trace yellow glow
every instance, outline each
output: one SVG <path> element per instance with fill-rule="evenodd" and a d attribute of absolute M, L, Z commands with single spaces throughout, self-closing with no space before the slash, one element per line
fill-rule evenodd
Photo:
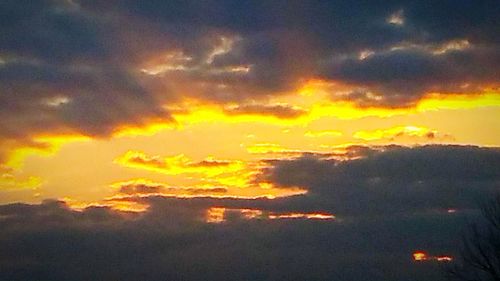
<path fill-rule="evenodd" d="M 30 176 L 29 176 L 25 178 L 17 178 L 16 176 L 9 173 L 2 173 L 4 174 L 0 174 L 0 190 L 12 190 L 27 189 L 31 189 L 35 190 L 36 189 L 41 185 L 42 181 L 40 177 Z"/>
<path fill-rule="evenodd" d="M 422 261 L 427 260 L 427 256 L 426 253 L 422 252 L 415 252 L 414 254 L 413 252 L 413 257 L 415 261 Z"/>
<path fill-rule="evenodd" d="M 60 199 L 70 208 L 74 210 L 81 211 L 87 208 L 92 207 L 107 207 L 117 211 L 125 212 L 142 213 L 146 211 L 150 206 L 146 204 L 142 204 L 138 202 L 131 201 L 115 200 L 111 200 L 103 201 L 98 203 L 94 202 L 86 202 L 75 200 L 68 197 Z"/>
<path fill-rule="evenodd" d="M 106 206 L 107 206 L 114 210 L 125 212 L 129 212 L 142 213 L 146 211 L 149 207 L 149 205 L 131 201 L 108 201 Z"/>
<path fill-rule="evenodd" d="M 393 138 L 399 136 L 421 137 L 430 136 L 434 136 L 437 132 L 424 127 L 408 126 L 400 126 L 387 129 L 379 129 L 371 131 L 359 131 L 354 134 L 355 138 L 364 140 L 368 141 L 375 140 Z"/>
<path fill-rule="evenodd" d="M 234 161 L 216 160 L 211 157 L 205 159 L 199 162 L 194 162 L 183 154 L 169 157 L 149 156 L 141 152 L 135 151 L 128 151 L 126 154 L 116 159 L 115 162 L 127 167 L 140 168 L 166 174 L 173 175 L 185 174 L 187 173 L 204 175 L 208 177 L 213 177 L 222 174 L 239 172 L 245 169 L 245 165 L 239 161 Z"/>
<path fill-rule="evenodd" d="M 141 152 L 133 151 L 129 151 L 124 155 L 116 159 L 115 162 L 127 167 L 142 169 L 169 175 L 190 176 L 196 176 L 198 182 L 205 185 L 210 184 L 213 186 L 238 187 L 242 188 L 250 186 L 253 177 L 258 171 L 259 166 L 246 164 L 240 161 L 216 160 L 210 157 L 198 162 L 193 161 L 184 155 L 180 155 L 168 157 L 148 156 Z"/>
<path fill-rule="evenodd" d="M 324 130 L 322 131 L 310 131 L 306 132 L 304 136 L 309 137 L 335 137 L 342 136 L 342 132 L 333 130 Z"/>
<path fill-rule="evenodd" d="M 261 218 L 263 214 L 262 210 L 250 209 L 240 209 L 240 212 L 243 218 L 246 219 L 256 219 Z"/>
<path fill-rule="evenodd" d="M 155 134 L 161 131 L 166 129 L 170 129 L 175 127 L 175 123 L 171 120 L 163 120 L 152 120 L 148 123 L 142 126 L 121 126 L 120 128 L 116 129 L 113 135 L 114 137 L 137 136 L 150 136 Z"/>
<path fill-rule="evenodd" d="M 423 261 L 430 261 L 445 262 L 449 262 L 453 260 L 454 259 L 450 256 L 428 256 L 425 252 L 419 251 L 413 253 L 413 257 L 414 261 L 422 262 Z"/>
<path fill-rule="evenodd" d="M 431 94 L 429 95 L 418 103 L 417 108 L 418 111 L 422 111 L 444 109 L 462 109 L 479 107 L 492 106 L 500 106 L 500 92 L 491 90 L 487 90 L 485 94 L 479 95 L 457 95 L 449 96 L 445 98 L 441 97 L 437 94 Z"/>
<path fill-rule="evenodd" d="M 225 208 L 217 207 L 212 207 L 207 210 L 206 218 L 206 222 L 209 223 L 221 223 L 225 221 L 225 213 L 226 209 Z"/>
<path fill-rule="evenodd" d="M 177 128 L 181 129 L 186 126 L 203 123 L 254 123 L 273 124 L 281 126 L 303 126 L 325 117 L 334 117 L 342 119 L 358 119 L 373 116 L 386 118 L 401 115 L 413 115 L 423 112 L 447 109 L 451 110 L 493 106 L 500 106 L 500 94 L 495 90 L 487 90 L 483 95 L 455 95 L 444 97 L 438 94 L 430 94 L 422 100 L 413 108 L 360 108 L 349 102 L 341 101 L 334 102 L 328 99 L 329 91 L 344 87 L 318 80 L 308 81 L 298 92 L 299 96 L 294 93 L 277 99 L 272 103 L 293 103 L 310 113 L 295 118 L 281 119 L 277 117 L 254 114 L 232 115 L 228 117 L 219 106 L 202 104 L 193 100 L 188 100 L 180 104 L 180 108 L 189 108 L 190 111 L 177 110 L 173 116 L 175 120 L 151 120 L 140 126 L 122 126 L 116 129 L 112 137 L 139 136 L 150 136 L 164 130 Z M 65 143 L 76 141 L 90 140 L 89 137 L 78 135 L 55 135 L 51 136 L 34 137 L 34 141 L 42 143 L 49 148 L 42 149 L 24 146 L 14 148 L 9 155 L 8 165 L 17 168 L 27 155 L 36 154 L 44 154 L 49 155 L 57 150 L 59 146 Z M 343 133 L 335 130 L 326 130 L 323 134 L 318 132 L 320 136 L 339 136 Z M 319 135 L 311 131 L 306 136 Z"/>
<path fill-rule="evenodd" d="M 249 153 L 256 154 L 278 153 L 283 152 L 288 150 L 284 148 L 280 146 L 282 145 L 271 143 L 259 143 L 248 146 L 247 148 L 246 148 Z"/>
<path fill-rule="evenodd" d="M 190 112 L 180 112 L 173 115 L 180 128 L 190 125 L 202 123 L 209 123 L 220 122 L 232 124 L 237 123 L 260 123 L 282 125 L 304 124 L 308 119 L 307 114 L 301 115 L 295 118 L 280 118 L 279 116 L 260 114 L 252 114 L 244 113 L 236 115 L 234 114 L 227 114 L 220 106 L 206 105 L 200 104 L 193 101 L 184 103 L 184 107 L 190 108 Z M 233 106 L 227 106 L 227 108 L 231 108 Z"/>
<path fill-rule="evenodd" d="M 136 184 L 142 182 L 151 183 L 150 181 L 143 179 L 138 179 L 125 182 L 119 182 L 111 184 L 111 187 L 117 191 L 117 195 L 109 197 L 103 202 L 114 202 L 116 199 L 118 202 L 129 201 L 133 202 L 137 198 L 147 198 L 153 196 L 159 196 L 171 198 L 198 198 L 239 199 L 272 199 L 305 193 L 305 190 L 295 189 L 285 189 L 281 188 L 263 189 L 257 185 L 258 186 L 247 186 L 243 189 L 227 187 L 225 192 L 221 192 L 215 189 L 220 189 L 223 187 L 215 187 L 209 184 L 203 185 L 195 185 L 180 187 L 177 186 L 173 187 L 157 183 L 152 183 L 152 184 L 161 186 L 160 190 L 153 192 L 147 192 L 143 193 L 139 192 L 126 194 L 120 192 L 120 187 L 124 185 Z M 103 204 L 100 200 L 97 204 Z"/>
<path fill-rule="evenodd" d="M 310 111 L 308 119 L 313 120 L 326 116 L 333 116 L 343 119 L 356 119 L 370 116 L 385 117 L 408 114 L 414 114 L 422 112 L 444 109 L 457 109 L 472 108 L 490 106 L 500 106 L 500 93 L 494 89 L 485 89 L 483 94 L 471 95 L 462 94 L 450 95 L 441 95 L 438 93 L 432 93 L 423 98 L 415 107 L 399 108 L 363 107 L 358 107 L 354 103 L 346 101 L 333 101 L 327 97 L 333 92 L 349 92 L 349 87 L 339 84 L 317 80 L 310 80 L 298 91 L 300 95 L 286 96 L 286 100 L 293 101 Z M 309 97 L 307 103 L 310 106 L 304 106 L 304 99 L 300 99 L 301 96 Z"/>
<path fill-rule="evenodd" d="M 88 141 L 92 139 L 86 136 L 78 135 L 41 135 L 39 136 L 33 137 L 33 143 L 37 146 L 21 146 L 11 150 L 7 161 L 5 165 L 12 168 L 18 168 L 22 165 L 25 158 L 29 155 L 36 154 L 40 155 L 49 156 L 56 152 L 60 147 L 62 145 L 66 143 Z"/>
<path fill-rule="evenodd" d="M 284 159 L 308 153 L 325 154 L 332 153 L 345 154 L 347 145 L 384 145 L 390 143 L 405 145 L 431 142 L 498 146 L 500 140 L 497 130 L 485 128 L 495 128 L 500 117 L 500 94 L 491 88 L 481 95 L 452 95 L 445 98 L 438 94 L 430 94 L 412 108 L 361 108 L 350 102 L 332 100 L 332 94 L 338 92 L 349 92 L 351 88 L 340 83 L 329 83 L 319 80 L 311 80 L 295 91 L 281 95 L 270 96 L 254 102 L 262 106 L 283 105 L 287 107 L 303 109 L 305 113 L 295 118 L 279 118 L 275 116 L 252 114 L 235 115 L 226 112 L 225 108 L 240 104 L 230 104 L 218 105 L 191 99 L 168 105 L 167 110 L 172 113 L 172 119 L 147 120 L 140 126 L 120 126 L 107 138 L 93 138 L 64 132 L 35 136 L 23 143 L 7 141 L 2 142 L 0 154 L 6 155 L 6 160 L 2 165 L 10 169 L 0 180 L 0 184 L 9 189 L 37 189 L 29 193 L 20 194 L 1 201 L 6 202 L 71 196 L 83 201 L 95 201 L 112 195 L 116 190 L 109 187 L 110 183 L 117 183 L 139 178 L 166 183 L 165 187 L 227 187 L 227 196 L 255 197 L 260 196 L 276 197 L 306 193 L 298 188 L 280 189 L 268 183 L 254 181 L 260 170 L 270 165 L 267 159 Z M 170 190 L 166 195 L 182 193 Z M 70 190 L 67 185 L 71 178 L 73 182 Z M 211 196 L 222 196 L 218 194 L 206 193 Z M 185 196 L 194 196 L 185 192 Z"/>

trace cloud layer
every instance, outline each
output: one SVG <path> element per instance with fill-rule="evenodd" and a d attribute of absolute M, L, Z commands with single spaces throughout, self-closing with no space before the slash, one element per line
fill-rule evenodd
<path fill-rule="evenodd" d="M 0 136 L 4 139 L 15 139 L 29 145 L 30 136 L 49 133 L 73 133 L 104 137 L 125 125 L 141 126 L 150 120 L 169 122 L 172 118 L 164 106 L 188 98 L 223 105 L 231 103 L 227 114 L 270 114 L 286 118 L 299 117 L 304 111 L 285 105 L 253 105 L 249 102 L 266 99 L 296 89 L 309 79 L 321 79 L 347 85 L 348 91 L 331 91 L 332 100 L 348 100 L 362 106 L 382 106 L 399 107 L 413 104 L 429 92 L 475 94 L 498 87 L 499 45 L 496 39 L 499 11 L 495 1 L 417 1 L 386 1 L 376 4 L 363 1 L 331 1 L 327 2 L 277 1 L 270 3 L 247 1 L 235 3 L 231 1 L 151 1 L 145 2 L 125 1 L 53 1 L 5 1 L 1 4 L 2 18 L 0 53 Z"/>
<path fill-rule="evenodd" d="M 95 278 L 130 280 L 161 280 L 170 279 L 203 280 L 327 280 L 334 278 L 342 280 L 357 280 L 368 277 L 377 280 L 408 280 L 414 275 L 429 280 L 439 280 L 439 271 L 436 263 L 414 264 L 411 254 L 415 247 L 422 247 L 439 255 L 444 250 L 448 255 L 452 248 L 458 217 L 446 218 L 446 228 L 441 217 L 381 220 L 376 222 L 354 222 L 344 223 L 304 220 L 269 221 L 265 220 L 234 220 L 221 224 L 208 224 L 195 219 L 203 214 L 201 208 L 191 201 L 175 202 L 162 201 L 154 202 L 150 211 L 140 218 L 128 218 L 104 208 L 89 208 L 82 212 L 71 211 L 61 203 L 47 201 L 39 205 L 25 205 L 21 204 L 2 206 L 0 210 L 2 217 L 1 263 L 0 278 L 8 280 L 85 280 Z"/>
<path fill-rule="evenodd" d="M 0 179 L 17 187 L 17 170 L 6 165 L 12 151 L 21 147 L 50 149 L 50 136 L 87 136 L 94 139 L 111 138 L 125 128 L 177 122 L 181 113 L 189 114 L 193 108 L 215 108 L 226 116 L 247 115 L 271 116 L 281 123 L 313 114 L 314 108 L 340 101 L 359 107 L 398 109 L 414 106 L 431 94 L 439 98 L 458 95 L 468 97 L 491 92 L 498 94 L 500 55 L 500 5 L 494 0 L 392 1 L 293 1 L 105 0 L 76 1 L 52 0 L 31 1 L 8 0 L 0 3 Z M 492 147 L 434 145 L 412 147 L 392 146 L 350 146 L 344 152 L 292 149 L 294 142 L 274 143 L 282 135 L 269 133 L 270 140 L 262 140 L 244 129 L 250 143 L 226 149 L 248 154 L 252 161 L 216 159 L 199 155 L 187 156 L 165 150 L 158 156 L 146 145 L 132 147 L 116 146 L 115 164 L 120 164 L 113 173 L 132 168 L 154 173 L 155 181 L 140 178 L 108 184 L 110 197 L 77 212 L 71 202 L 48 200 L 33 205 L 19 203 L 0 206 L 0 280 L 412 280 L 441 280 L 437 261 L 415 263 L 411 258 L 414 251 L 426 251 L 430 256 L 457 255 L 459 233 L 466 220 L 478 218 L 477 204 L 500 194 L 500 149 Z M 384 129 L 353 131 L 353 138 L 388 140 L 418 137 L 427 141 L 449 137 L 427 128 L 402 126 Z M 342 138 L 347 131 L 312 126 L 301 128 L 312 144 L 321 137 Z M 288 191 L 294 196 L 280 197 L 231 196 L 235 188 Z M 315 81 L 328 98 L 317 102 L 314 93 L 303 93 L 300 89 Z M 200 185 L 177 186 L 159 182 L 179 174 Z M 126 205 L 139 212 L 116 211 Z M 26 177 L 26 182 L 36 186 L 38 179 Z M 205 136 L 193 136 L 203 144 Z M 207 144 L 226 145 L 207 139 Z"/>
<path fill-rule="evenodd" d="M 399 146 L 385 147 L 385 151 L 367 151 L 364 157 L 358 159 L 343 161 L 312 156 L 307 156 L 291 160 L 278 161 L 268 172 L 267 180 L 283 186 L 299 186 L 308 190 L 309 204 L 327 209 L 339 214 L 381 214 L 399 212 L 423 212 L 435 209 L 445 210 L 459 208 L 474 208 L 480 201 L 499 193 L 500 174 L 497 168 L 500 163 L 500 151 L 496 148 L 482 148 L 470 146 L 436 146 L 430 145 L 415 148 L 397 147 Z"/>
<path fill-rule="evenodd" d="M 423 250 L 433 256 L 457 256 L 461 230 L 466 220 L 477 220 L 479 203 L 499 195 L 500 175 L 497 168 L 500 162 L 500 151 L 496 148 L 482 148 L 470 146 L 441 146 L 436 145 L 411 148 L 393 146 L 368 149 L 353 148 L 353 158 L 340 160 L 335 156 L 311 155 L 285 160 L 273 160 L 271 169 L 265 170 L 257 180 L 266 180 L 282 186 L 299 186 L 308 189 L 307 194 L 275 199 L 260 198 L 248 199 L 203 197 L 179 198 L 174 195 L 160 195 L 165 186 L 121 185 L 120 196 L 109 200 L 149 205 L 144 213 L 129 213 L 96 206 L 75 212 L 62 202 L 48 200 L 38 205 L 14 204 L 0 206 L 0 265 L 0 278 L 8 280 L 85 280 L 96 278 L 135 280 L 146 278 L 150 280 L 178 279 L 195 280 L 358 280 L 441 280 L 442 275 L 437 260 L 414 262 L 412 253 Z M 335 214 L 335 219 L 315 219 L 305 214 Z"/>

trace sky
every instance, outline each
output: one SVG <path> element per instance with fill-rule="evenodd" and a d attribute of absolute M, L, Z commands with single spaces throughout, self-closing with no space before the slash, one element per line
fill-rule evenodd
<path fill-rule="evenodd" d="M 492 0 L 353 1 L 159 0 L 36 0 L 0 1 L 0 228 L 0 280 L 15 280 L 443 280 L 443 268 L 460 260 L 460 241 L 468 222 L 480 220 L 480 206 L 500 193 L 500 3 Z"/>

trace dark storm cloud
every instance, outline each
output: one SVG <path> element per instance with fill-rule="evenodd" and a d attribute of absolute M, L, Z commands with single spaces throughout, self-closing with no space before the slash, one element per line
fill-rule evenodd
<path fill-rule="evenodd" d="M 391 106 L 403 106 L 419 100 L 424 95 L 431 92 L 446 93 L 482 93 L 482 87 L 497 84 L 498 68 L 500 61 L 500 50 L 496 47 L 471 47 L 465 50 L 449 50 L 443 53 L 434 53 L 430 50 L 416 47 L 409 47 L 404 49 L 376 53 L 362 60 L 356 58 L 342 59 L 327 66 L 326 76 L 348 83 L 364 90 L 355 91 L 346 96 L 337 97 L 354 101 L 361 105 L 371 105 L 375 104 Z M 373 96 L 367 95 L 368 91 L 372 92 Z"/>
<path fill-rule="evenodd" d="M 60 62 L 90 60 L 94 61 L 104 59 L 107 55 L 108 50 L 103 42 L 103 33 L 97 19 L 78 11 L 77 6 L 69 1 L 8 1 L 0 3 L 0 33 L 2 37 L 0 44 L 0 55 L 10 57 L 23 57 Z"/>
<path fill-rule="evenodd" d="M 482 201 L 500 192 L 500 173 L 497 167 L 500 165 L 500 151 L 496 148 L 482 148 L 470 146 L 424 146 L 415 148 L 393 147 L 385 151 L 375 152 L 363 158 L 343 161 L 324 159 L 311 156 L 277 162 L 268 173 L 268 180 L 282 186 L 298 186 L 310 190 L 306 196 L 297 200 L 296 204 L 314 204 L 319 208 L 324 208 L 338 214 L 373 214 L 397 212 L 417 212 L 435 209 L 445 210 L 449 208 L 472 208 Z"/>
<path fill-rule="evenodd" d="M 0 64 L 0 98 L 2 102 L 0 106 L 2 118 L 1 126 L 7 128 L 0 133 L 7 137 L 21 136 L 25 134 L 53 131 L 73 131 L 87 135 L 100 136 L 108 136 L 117 126 L 125 124 L 140 124 L 149 118 L 168 119 L 169 115 L 146 90 L 133 79 L 127 72 L 117 68 L 107 67 L 62 66 L 33 62 L 16 61 Z"/>
<path fill-rule="evenodd" d="M 0 96 L 2 117 L 0 123 L 1 135 L 10 139 L 28 142 L 32 134 L 43 133 L 73 132 L 95 136 L 109 136 L 117 126 L 144 124 L 149 119 L 169 120 L 169 115 L 161 106 L 189 97 L 223 105 L 236 102 L 243 107 L 249 102 L 297 89 L 309 78 L 331 79 L 351 86 L 351 93 L 332 93 L 333 99 L 348 99 L 360 105 L 399 106 L 411 105 L 429 91 L 468 93 L 481 93 L 484 87 L 498 87 L 498 33 L 499 5 L 494 1 L 279 1 L 55 1 L 3 1 L 0 5 Z M 362 51 L 373 52 L 362 60 L 358 58 Z"/>
<path fill-rule="evenodd" d="M 0 45 L 0 137 L 6 142 L 35 147 L 43 146 L 31 140 L 32 135 L 47 134 L 64 134 L 73 133 L 107 138 L 118 127 L 129 125 L 141 126 L 150 119 L 169 121 L 171 116 L 162 108 L 161 99 L 151 93 L 138 79 L 132 70 L 122 67 L 113 56 L 117 51 L 110 42 L 113 38 L 109 36 L 114 26 L 101 16 L 81 10 L 77 2 L 65 1 L 3 1 L 0 5 L 1 20 L 0 33 L 2 38 Z"/>
<path fill-rule="evenodd" d="M 146 213 L 138 215 L 117 212 L 101 207 L 88 208 L 81 212 L 73 211 L 58 201 L 46 201 L 39 205 L 16 204 L 0 206 L 0 278 L 7 280 L 86 280 L 99 278 L 126 280 L 329 280 L 414 280 L 440 280 L 441 273 L 436 263 L 413 263 L 410 254 L 417 249 L 423 249 L 434 254 L 456 254 L 457 234 L 465 217 L 460 215 L 440 215 L 381 218 L 377 220 L 347 220 L 341 223 L 300 220 L 287 221 L 247 220 L 233 220 L 220 224 L 208 224 L 202 221 L 206 204 L 201 201 L 181 200 L 167 200 L 160 198 L 150 201 L 152 205 Z"/>
<path fill-rule="evenodd" d="M 230 52 L 217 56 L 213 65 L 254 65 L 250 75 L 244 76 L 242 80 L 254 86 L 239 92 L 239 96 L 252 89 L 254 93 L 274 91 L 293 88 L 300 79 L 319 77 L 345 82 L 356 88 L 364 88 L 364 92 L 373 92 L 381 98 L 376 100 L 365 95 L 345 96 L 362 105 L 408 106 L 430 91 L 449 93 L 481 93 L 484 86 L 497 86 L 498 45 L 499 5 L 494 1 L 386 1 L 379 3 L 364 1 L 274 1 L 270 2 L 240 1 L 236 4 L 232 1 L 181 1 L 181 3 L 154 1 L 147 4 L 124 0 L 123 9 L 135 12 L 146 20 L 156 20 L 169 27 L 180 26 L 200 30 L 204 28 L 220 30 L 243 37 Z M 462 41 L 470 44 L 468 48 L 437 54 L 431 50 Z M 365 60 L 358 60 L 359 52 L 368 50 L 374 52 L 373 56 Z M 341 59 L 343 63 L 327 63 L 333 58 Z M 396 14 L 400 21 L 390 22 L 390 18 Z M 461 88 L 465 84 L 470 84 L 467 89 Z"/>

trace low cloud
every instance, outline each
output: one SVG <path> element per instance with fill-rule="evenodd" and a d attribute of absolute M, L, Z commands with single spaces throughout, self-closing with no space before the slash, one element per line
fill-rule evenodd
<path fill-rule="evenodd" d="M 373 151 L 364 157 L 347 160 L 338 160 L 313 156 L 306 156 L 290 160 L 277 161 L 267 172 L 267 180 L 279 186 L 298 186 L 308 190 L 308 194 L 296 204 L 314 204 L 338 214 L 371 214 L 401 212 L 418 212 L 436 209 L 445 210 L 449 208 L 473 208 L 480 201 L 499 193 L 500 174 L 496 168 L 500 163 L 500 153 L 498 148 L 483 148 L 471 146 L 430 145 L 412 148 L 392 146 L 380 151 Z"/>
<path fill-rule="evenodd" d="M 500 153 L 498 148 L 483 148 L 471 146 L 429 145 L 414 148 L 395 146 L 369 148 L 353 147 L 352 158 L 312 155 L 285 160 L 268 161 L 273 167 L 263 171 L 262 179 L 283 186 L 297 185 L 307 189 L 309 193 L 274 199 L 264 198 L 249 199 L 202 197 L 182 198 L 148 192 L 164 188 L 151 183 L 147 187 L 129 184 L 123 191 L 134 191 L 111 201 L 149 206 L 141 212 L 116 211 L 108 207 L 89 207 L 77 212 L 60 201 L 45 201 L 40 204 L 13 204 L 0 206 L 0 278 L 8 280 L 29 280 L 42 278 L 46 280 L 87 280 L 96 276 L 125 280 L 157 280 L 185 278 L 191 280 L 292 280 L 322 280 L 338 278 L 345 280 L 375 279 L 408 280 L 416 276 L 428 280 L 442 280 L 438 257 L 456 257 L 460 238 L 459 234 L 466 221 L 475 220 L 480 216 L 478 204 L 499 194 L 499 173 Z M 432 257 L 423 262 L 415 259 L 414 253 L 431 253 Z M 317 219 L 317 214 L 328 215 L 330 219 Z M 81 264 L 89 265 L 85 271 L 81 271 Z"/>
<path fill-rule="evenodd" d="M 159 183 L 154 182 L 146 180 L 138 179 L 139 180 L 134 180 L 115 183 L 110 186 L 117 189 L 118 194 L 133 195 L 154 195 L 186 197 L 214 195 L 218 196 L 227 192 L 227 188 L 223 187 L 179 187 L 169 186 L 165 184 Z"/>
<path fill-rule="evenodd" d="M 346 220 L 339 222 L 334 220 L 280 219 L 273 220 L 253 219 L 239 219 L 230 213 L 224 223 L 206 223 L 206 209 L 213 204 L 224 203 L 213 199 L 187 199 L 149 198 L 150 209 L 140 214 L 113 211 L 104 207 L 91 207 L 76 212 L 59 201 L 46 201 L 38 205 L 16 204 L 0 206 L 0 223 L 2 230 L 0 237 L 0 278 L 8 280 L 87 280 L 96 276 L 124 280 L 158 280 L 183 278 L 190 280 L 294 280 L 323 280 L 337 278 L 344 280 L 358 280 L 364 278 L 378 278 L 402 281 L 417 276 L 430 280 L 440 280 L 441 274 L 437 262 L 415 263 L 412 255 L 416 249 L 449 255 L 456 255 L 457 234 L 464 219 L 463 215 L 433 214 L 422 216 L 398 217 L 390 216 L 373 220 Z M 80 269 L 83 263 L 87 265 L 85 270 Z M 233 200 L 234 204 L 245 203 Z M 290 263 L 295 265 L 290 269 Z"/>

